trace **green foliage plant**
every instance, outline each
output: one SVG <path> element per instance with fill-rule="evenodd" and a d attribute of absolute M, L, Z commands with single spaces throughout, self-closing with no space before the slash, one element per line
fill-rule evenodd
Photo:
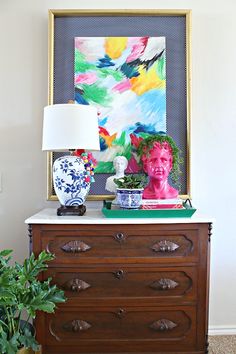
<path fill-rule="evenodd" d="M 146 182 L 146 178 L 144 175 L 140 174 L 139 175 L 129 174 L 130 175 L 125 175 L 125 176 L 118 179 L 114 179 L 114 182 L 117 186 L 117 188 L 130 189 L 141 189 L 145 186 Z"/>
<path fill-rule="evenodd" d="M 181 156 L 181 151 L 176 144 L 172 137 L 165 134 L 158 134 L 154 135 L 151 135 L 143 139 L 140 143 L 137 149 L 137 154 L 142 162 L 142 157 L 143 155 L 147 157 L 148 158 L 150 154 L 150 152 L 153 148 L 155 143 L 157 142 L 161 144 L 167 142 L 171 148 L 173 161 L 172 162 L 172 169 L 170 173 L 170 176 L 173 182 L 177 185 L 179 185 L 179 178 L 182 172 L 181 171 L 180 166 L 183 162 L 183 158 Z"/>
<path fill-rule="evenodd" d="M 48 268 L 47 262 L 53 260 L 55 255 L 42 251 L 36 259 L 32 252 L 29 258 L 25 259 L 23 264 L 16 263 L 13 265 L 10 264 L 12 250 L 4 250 L 0 252 L 0 354 L 15 354 L 20 348 L 25 347 L 37 350 L 39 346 L 35 338 L 35 334 L 32 328 L 31 322 L 36 316 L 36 311 L 43 311 L 49 313 L 53 313 L 57 303 L 65 302 L 64 292 L 55 285 L 50 285 L 51 278 L 41 281 L 37 278 L 39 274 Z"/>

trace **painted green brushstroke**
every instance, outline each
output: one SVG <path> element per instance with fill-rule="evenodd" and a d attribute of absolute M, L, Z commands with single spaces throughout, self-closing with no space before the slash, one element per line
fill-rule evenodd
<path fill-rule="evenodd" d="M 166 60 L 164 55 L 158 60 L 157 65 L 157 73 L 161 80 L 166 80 Z"/>
<path fill-rule="evenodd" d="M 95 169 L 95 173 L 113 173 L 114 171 L 113 162 L 107 161 L 109 162 L 99 161 L 98 164 Z"/>
<path fill-rule="evenodd" d="M 140 137 L 144 139 L 150 136 L 150 133 L 142 132 L 140 132 L 139 134 L 139 138 Z"/>
<path fill-rule="evenodd" d="M 82 73 L 86 72 L 88 70 L 94 70 L 100 78 L 105 78 L 110 75 L 118 82 L 122 80 L 125 76 L 119 71 L 107 68 L 99 68 L 94 64 L 92 64 L 86 61 L 85 56 L 85 55 L 76 49 L 75 50 L 75 66 L 74 64 L 75 73 L 79 72 Z"/>
<path fill-rule="evenodd" d="M 125 76 L 119 71 L 113 70 L 114 69 L 101 68 L 103 69 L 99 68 L 98 67 L 97 72 L 99 77 L 101 78 L 105 78 L 110 75 L 118 82 L 118 81 L 122 81 Z"/>
<path fill-rule="evenodd" d="M 75 73 L 79 72 L 82 73 L 86 72 L 88 70 L 95 70 L 97 69 L 95 65 L 93 64 L 88 63 L 85 59 L 85 55 L 83 54 L 77 50 L 75 50 L 75 66 L 74 64 Z"/>
<path fill-rule="evenodd" d="M 119 153 L 120 156 L 121 154 L 127 158 L 129 160 L 131 157 L 132 156 L 131 151 L 131 144 L 129 141 L 127 144 L 127 132 L 123 131 L 120 136 L 120 137 L 113 140 L 112 145 L 114 146 L 118 146 L 122 147 L 122 153 Z"/>
<path fill-rule="evenodd" d="M 128 159 L 126 160 L 130 160 L 131 156 L 132 158 L 131 148 L 131 144 L 127 144 L 124 148 L 123 155 L 124 156 Z"/>
<path fill-rule="evenodd" d="M 112 102 L 112 98 L 109 93 L 108 89 L 107 89 L 104 87 L 100 87 L 98 84 L 94 83 L 95 84 L 87 85 L 85 84 L 81 85 L 81 87 L 83 91 L 83 97 L 86 101 L 91 102 L 93 102 L 105 107 L 109 107 L 111 102 Z"/>
<path fill-rule="evenodd" d="M 117 138 L 114 140 L 112 144 L 114 145 L 123 146 L 125 145 L 126 137 L 126 133 L 127 132 L 123 131 L 119 138 Z"/>

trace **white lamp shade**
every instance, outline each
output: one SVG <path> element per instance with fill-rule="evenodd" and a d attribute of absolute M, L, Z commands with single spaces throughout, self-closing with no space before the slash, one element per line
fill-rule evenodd
<path fill-rule="evenodd" d="M 43 133 L 42 150 L 62 151 L 70 149 L 77 149 L 100 150 L 99 137 L 98 121 L 96 108 L 88 105 L 72 104 L 56 104 L 47 106 L 44 109 Z"/>

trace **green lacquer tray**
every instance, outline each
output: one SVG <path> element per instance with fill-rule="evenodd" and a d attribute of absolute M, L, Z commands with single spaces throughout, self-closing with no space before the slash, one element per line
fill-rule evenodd
<path fill-rule="evenodd" d="M 115 209 L 111 209 L 111 202 L 109 201 L 104 201 L 103 204 L 102 213 L 108 218 L 186 218 L 190 217 L 195 213 L 196 209 L 192 207 L 193 206 L 186 203 L 184 203 L 184 208 L 182 209 L 163 209 L 153 210 L 129 209 L 125 209 L 119 208 Z"/>

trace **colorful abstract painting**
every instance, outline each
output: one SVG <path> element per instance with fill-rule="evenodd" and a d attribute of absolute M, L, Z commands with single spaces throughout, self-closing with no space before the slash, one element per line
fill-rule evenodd
<path fill-rule="evenodd" d="M 99 128 L 101 151 L 94 154 L 98 162 L 96 173 L 113 173 L 113 160 L 118 155 L 124 155 L 129 161 L 127 172 L 139 172 L 139 167 L 135 152 L 139 140 L 148 135 L 166 131 L 166 58 L 165 37 L 75 37 L 75 99 L 76 103 L 95 106 L 98 110 Z"/>

